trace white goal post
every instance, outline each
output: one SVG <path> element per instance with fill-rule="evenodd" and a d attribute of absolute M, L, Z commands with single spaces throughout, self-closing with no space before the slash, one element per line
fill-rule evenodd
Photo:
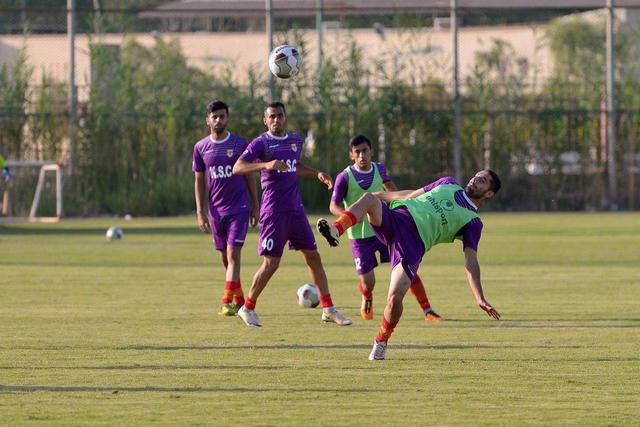
<path fill-rule="evenodd" d="M 26 167 L 40 167 L 38 179 L 28 219 L 31 222 L 57 222 L 63 217 L 63 197 L 62 174 L 62 168 L 55 161 L 49 160 L 43 160 L 41 161 L 7 161 L 7 165 L 11 168 Z M 55 175 L 55 189 L 56 205 L 55 216 L 45 217 L 38 216 L 37 213 L 40 203 L 43 191 L 45 187 L 46 173 L 52 171 Z"/>

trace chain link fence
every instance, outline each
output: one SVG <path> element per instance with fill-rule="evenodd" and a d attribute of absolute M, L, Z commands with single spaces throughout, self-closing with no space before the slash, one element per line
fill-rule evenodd
<path fill-rule="evenodd" d="M 286 101 L 290 128 L 308 137 L 304 162 L 335 175 L 349 163 L 347 142 L 352 135 L 363 132 L 374 141 L 378 160 L 384 161 L 398 187 L 415 188 L 441 176 L 455 174 L 453 150 L 454 122 L 451 74 L 452 52 L 448 10 L 417 8 L 341 14 L 324 10 L 321 57 L 314 8 L 274 12 L 274 42 L 298 45 L 305 59 L 302 72 L 291 81 L 278 81 L 271 95 L 263 9 L 240 9 L 241 2 L 226 15 L 198 10 L 190 15 L 180 8 L 188 3 L 161 6 L 161 2 L 87 2 L 76 8 L 75 77 L 78 93 L 74 142 L 69 143 L 69 65 L 66 5 L 47 6 L 48 2 L 23 1 L 0 5 L 0 152 L 12 160 L 54 160 L 66 166 L 73 151 L 74 173 L 65 177 L 65 209 L 68 216 L 106 213 L 175 214 L 193 210 L 191 159 L 193 144 L 209 131 L 204 124 L 204 107 L 211 98 L 223 99 L 231 106 L 231 131 L 252 138 L 264 130 L 261 118 L 263 106 L 271 97 Z M 608 189 L 605 89 L 605 14 L 604 10 L 574 11 L 566 9 L 459 10 L 461 175 L 470 177 L 477 169 L 490 167 L 503 177 L 503 191 L 487 208 L 499 210 L 561 210 L 638 209 L 640 99 L 637 9 L 616 9 L 616 162 L 617 192 L 615 200 Z M 15 215 L 29 210 L 34 188 L 35 172 L 23 167 L 15 172 L 11 190 Z M 325 210 L 330 197 L 314 181 L 302 180 L 303 196 L 310 209 Z"/>

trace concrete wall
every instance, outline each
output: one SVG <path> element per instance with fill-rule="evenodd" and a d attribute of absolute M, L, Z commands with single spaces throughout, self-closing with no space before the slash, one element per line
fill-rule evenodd
<path fill-rule="evenodd" d="M 393 30 L 385 29 L 383 37 L 372 29 L 362 29 L 348 32 L 344 30 L 330 30 L 325 35 L 324 52 L 327 57 L 337 58 L 352 37 L 363 49 L 365 63 L 370 67 L 379 64 L 390 73 L 405 67 L 400 76 L 420 83 L 431 76 L 449 82 L 451 62 L 451 36 L 448 29 Z M 214 71 L 226 65 L 233 65 L 238 71 L 236 75 L 240 82 L 246 81 L 246 69 L 253 64 L 264 73 L 268 73 L 267 60 L 267 41 L 264 33 L 175 33 L 155 35 L 164 38 L 177 38 L 190 64 L 197 67 Z M 510 26 L 506 27 L 464 27 L 459 31 L 460 73 L 463 80 L 472 68 L 475 54 L 479 51 L 488 50 L 493 39 L 503 39 L 514 46 L 517 56 L 521 56 L 537 66 L 538 76 L 543 79 L 550 71 L 549 54 L 543 43 L 543 26 Z M 38 84 L 43 71 L 66 83 L 68 66 L 67 39 L 65 35 L 30 35 L 26 41 L 28 61 L 34 68 L 33 83 Z M 76 37 L 76 82 L 81 88 L 79 94 L 81 99 L 86 97 L 86 90 L 81 89 L 90 81 L 88 38 L 85 34 Z M 0 36 L 0 63 L 12 63 L 25 40 L 23 36 Z M 309 51 L 304 59 L 310 67 L 314 71 L 317 58 L 317 40 L 315 32 L 309 31 L 304 34 Z M 133 34 L 132 37 L 145 46 L 154 46 L 154 34 Z M 104 43 L 122 44 L 123 35 L 109 35 L 102 37 Z"/>

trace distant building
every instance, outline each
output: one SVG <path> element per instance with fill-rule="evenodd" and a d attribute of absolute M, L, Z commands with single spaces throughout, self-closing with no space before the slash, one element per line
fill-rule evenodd
<path fill-rule="evenodd" d="M 166 3 L 150 11 L 144 11 L 138 15 L 142 19 L 159 20 L 159 30 L 168 32 L 211 31 L 233 32 L 238 31 L 265 31 L 265 0 L 183 0 Z M 323 15 L 331 28 L 370 28 L 376 21 L 388 26 L 398 21 L 398 16 L 406 16 L 399 22 L 437 27 L 448 24 L 450 0 L 323 0 Z M 547 5 L 546 9 L 539 7 L 531 8 L 531 1 L 519 0 L 459 0 L 458 4 L 461 11 L 462 21 L 471 25 L 518 24 L 533 22 L 545 22 L 554 17 L 564 15 L 585 7 L 577 7 L 586 2 L 586 8 L 602 7 L 602 1 L 581 1 L 565 0 L 558 2 L 546 1 Z M 296 28 L 304 29 L 315 28 L 318 0 L 272 0 L 272 9 L 275 29 Z"/>

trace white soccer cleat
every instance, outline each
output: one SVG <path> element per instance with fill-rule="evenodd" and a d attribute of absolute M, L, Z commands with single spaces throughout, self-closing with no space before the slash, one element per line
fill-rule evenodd
<path fill-rule="evenodd" d="M 324 218 L 320 218 L 317 222 L 317 228 L 319 232 L 323 235 L 330 245 L 334 247 L 338 246 L 340 240 L 340 236 L 337 228 L 335 225 L 331 224 Z"/>
<path fill-rule="evenodd" d="M 351 320 L 343 316 L 338 310 L 333 307 L 323 309 L 322 320 L 324 322 L 333 322 L 341 326 L 347 326 L 352 324 Z"/>
<path fill-rule="evenodd" d="M 243 306 L 237 311 L 237 316 L 243 320 L 247 326 L 254 327 L 261 327 L 260 322 L 255 310 L 248 310 Z"/>
<path fill-rule="evenodd" d="M 387 346 L 387 342 L 383 342 L 377 343 L 374 338 L 374 343 L 371 352 L 368 357 L 368 360 L 372 361 L 375 360 L 384 360 Z"/>

